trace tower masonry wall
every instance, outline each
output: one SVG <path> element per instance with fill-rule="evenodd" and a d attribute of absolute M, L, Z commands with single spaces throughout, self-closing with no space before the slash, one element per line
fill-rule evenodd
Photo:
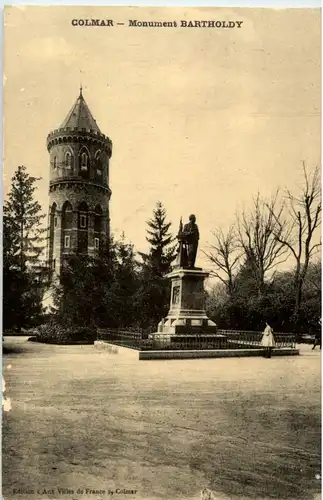
<path fill-rule="evenodd" d="M 88 211 L 94 211 L 97 205 L 101 206 L 103 213 L 109 215 L 109 201 L 111 194 L 111 192 L 93 183 L 82 181 L 81 179 L 73 182 L 73 180 L 67 180 L 50 186 L 49 201 L 49 212 L 50 212 L 53 204 L 56 203 L 57 210 L 61 211 L 65 202 L 68 201 L 71 205 L 73 210 L 77 210 L 80 203 L 85 202 L 88 206 Z"/>
<path fill-rule="evenodd" d="M 67 254 L 76 252 L 78 247 L 79 217 L 79 207 L 81 203 L 86 202 L 88 209 L 88 223 L 87 227 L 88 239 L 88 255 L 94 255 L 96 250 L 95 245 L 95 237 L 100 235 L 101 244 L 109 237 L 110 228 L 109 207 L 109 200 L 110 194 L 106 192 L 102 192 L 102 189 L 87 184 L 81 185 L 71 183 L 55 186 L 50 195 L 50 203 L 49 212 L 50 214 L 54 205 L 55 209 L 56 225 L 54 229 L 54 242 L 52 259 L 55 259 L 56 269 L 60 269 L 63 254 Z M 64 249 L 63 232 L 62 225 L 63 209 L 66 202 L 70 204 L 72 208 L 72 215 L 71 228 L 67 231 L 70 238 L 70 245 L 69 249 Z M 94 228 L 95 220 L 95 210 L 99 205 L 102 210 L 101 223 L 101 230 L 99 235 L 95 234 Z"/>
<path fill-rule="evenodd" d="M 99 144 L 79 143 L 70 143 L 63 143 L 53 145 L 50 150 L 50 181 L 54 182 L 64 178 L 79 177 L 82 179 L 91 180 L 108 187 L 109 181 L 109 155 Z M 88 172 L 81 169 L 81 155 L 84 151 L 88 156 Z M 102 169 L 100 174 L 98 174 L 96 161 L 96 157 L 100 152 Z M 71 165 L 66 164 L 66 153 L 71 153 Z"/>

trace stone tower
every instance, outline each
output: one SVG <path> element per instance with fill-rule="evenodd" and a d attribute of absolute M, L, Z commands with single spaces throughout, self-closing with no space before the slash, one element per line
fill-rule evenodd
<path fill-rule="evenodd" d="M 109 237 L 109 203 L 111 192 L 109 185 L 109 163 L 112 152 L 112 141 L 101 132 L 87 105 L 80 88 L 80 93 L 74 105 L 59 128 L 50 132 L 47 138 L 47 148 L 50 156 L 49 215 L 48 259 L 50 267 L 54 274 L 59 275 L 64 258 L 73 253 L 82 253 L 94 257 Z"/>

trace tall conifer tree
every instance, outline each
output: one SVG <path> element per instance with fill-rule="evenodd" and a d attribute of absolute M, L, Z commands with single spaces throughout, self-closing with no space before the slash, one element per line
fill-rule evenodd
<path fill-rule="evenodd" d="M 41 213 L 42 209 L 38 201 L 33 197 L 36 189 L 36 182 L 41 179 L 29 175 L 25 166 L 19 166 L 16 171 L 12 179 L 11 189 L 4 204 L 4 217 L 7 225 L 10 230 L 11 244 L 11 252 L 14 248 L 14 256 L 21 272 L 28 267 L 38 264 L 40 255 L 45 248 L 45 244 L 43 220 L 45 215 Z"/>
<path fill-rule="evenodd" d="M 148 229 L 146 230 L 148 234 L 146 239 L 150 245 L 150 250 L 149 254 L 141 253 L 140 254 L 145 264 L 150 266 L 158 276 L 163 276 L 169 272 L 172 264 L 176 257 L 176 245 L 173 244 L 175 239 L 169 232 L 171 226 L 171 222 L 167 222 L 167 217 L 166 210 L 161 202 L 157 201 L 156 207 L 153 211 L 153 217 L 147 221 Z"/>
<path fill-rule="evenodd" d="M 35 198 L 36 183 L 39 179 L 28 174 L 26 167 L 19 165 L 12 179 L 11 189 L 4 204 L 3 243 L 3 289 L 4 301 L 3 306 L 4 328 L 28 326 L 41 312 L 42 289 L 44 270 L 40 263 L 40 256 L 45 247 L 45 229 L 42 224 L 45 215 L 41 213 L 41 206 Z"/>
<path fill-rule="evenodd" d="M 156 207 L 153 211 L 153 217 L 147 221 L 148 228 L 147 229 L 148 236 L 146 238 L 151 247 L 149 253 L 140 253 L 143 260 L 143 264 L 141 270 L 140 286 L 136 298 L 136 306 L 140 312 L 139 323 L 141 327 L 153 330 L 157 327 L 158 322 L 166 315 L 169 307 L 170 293 L 170 286 L 169 281 L 165 276 L 171 269 L 171 265 L 176 257 L 176 245 L 174 244 L 175 238 L 170 234 L 171 223 L 167 221 L 167 216 L 166 211 L 161 202 L 157 202 Z"/>

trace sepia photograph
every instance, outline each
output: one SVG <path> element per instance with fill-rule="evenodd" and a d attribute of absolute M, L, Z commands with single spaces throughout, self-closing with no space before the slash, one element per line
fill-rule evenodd
<path fill-rule="evenodd" d="M 321 97 L 321 8 L 43 6 L 17 5 L 4 8 L 3 65 L 3 241 L 2 497 L 6 500 L 292 500 L 317 500 L 321 499 Z"/>

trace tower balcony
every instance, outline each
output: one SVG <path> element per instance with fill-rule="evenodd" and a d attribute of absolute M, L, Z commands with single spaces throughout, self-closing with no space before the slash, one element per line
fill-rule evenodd
<path fill-rule="evenodd" d="M 83 186 L 81 185 L 88 186 L 92 186 L 100 190 L 106 192 L 110 197 L 112 192 L 108 185 L 106 180 L 103 182 L 96 181 L 95 179 L 86 179 L 81 176 L 73 175 L 66 176 L 62 176 L 52 180 L 49 182 L 50 192 L 54 190 L 58 187 L 63 185 L 68 188 L 72 187 L 74 185 Z"/>
<path fill-rule="evenodd" d="M 50 132 L 47 137 L 47 148 L 49 152 L 53 145 L 61 144 L 82 143 L 87 143 L 98 144 L 106 150 L 111 158 L 112 152 L 112 142 L 110 138 L 102 133 L 89 128 L 74 128 L 67 127 L 63 128 L 56 129 Z"/>

